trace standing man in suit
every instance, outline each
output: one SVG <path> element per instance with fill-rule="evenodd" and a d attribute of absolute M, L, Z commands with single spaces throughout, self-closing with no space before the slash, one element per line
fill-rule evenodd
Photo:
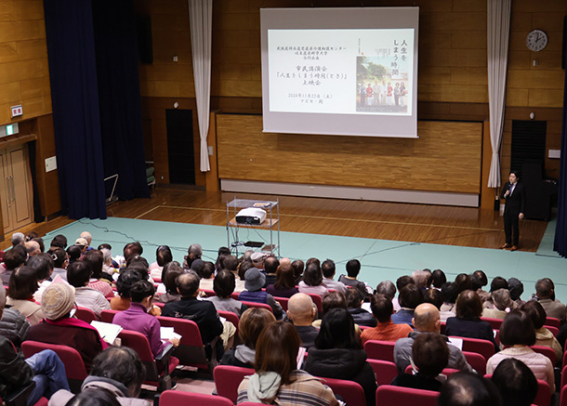
<path fill-rule="evenodd" d="M 509 249 L 512 251 L 518 250 L 519 240 L 519 220 L 524 218 L 525 199 L 526 201 L 525 190 L 523 184 L 518 183 L 519 178 L 516 172 L 512 171 L 509 175 L 509 182 L 506 182 L 502 190 L 500 198 L 505 199 L 504 222 L 506 240 L 505 244 L 500 247 L 502 249 Z"/>

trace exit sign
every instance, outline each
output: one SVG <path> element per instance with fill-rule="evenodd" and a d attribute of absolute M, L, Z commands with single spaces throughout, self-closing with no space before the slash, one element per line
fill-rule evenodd
<path fill-rule="evenodd" d="M 12 106 L 11 109 L 12 114 L 12 118 L 20 116 L 24 115 L 23 114 L 23 110 L 22 105 L 18 105 L 16 106 Z"/>

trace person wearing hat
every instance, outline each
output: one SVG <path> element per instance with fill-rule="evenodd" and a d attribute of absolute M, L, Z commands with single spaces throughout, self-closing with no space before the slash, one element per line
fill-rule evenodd
<path fill-rule="evenodd" d="M 264 253 L 260 252 L 255 252 L 251 254 L 250 258 L 254 267 L 260 270 L 260 271 L 264 272 L 264 261 L 266 256 Z"/>
<path fill-rule="evenodd" d="M 81 320 L 71 317 L 71 313 L 75 306 L 75 289 L 71 286 L 65 283 L 52 283 L 43 293 L 41 301 L 41 308 L 45 317 L 43 321 L 29 329 L 28 335 L 27 339 L 44 343 L 69 346 L 77 350 L 81 356 L 88 372 L 91 368 L 94 357 L 109 346 L 101 338 L 97 330 L 89 324 Z"/>
<path fill-rule="evenodd" d="M 257 268 L 254 267 L 247 270 L 245 274 L 245 288 L 247 289 L 239 294 L 239 300 L 267 304 L 271 307 L 276 319 L 281 319 L 283 311 L 281 305 L 277 302 L 275 300 L 273 296 L 262 290 L 265 283 L 266 276 Z"/>
<path fill-rule="evenodd" d="M 76 240 L 74 245 L 81 247 L 81 253 L 84 254 L 89 246 L 89 245 L 88 241 L 84 238 L 81 237 Z"/>

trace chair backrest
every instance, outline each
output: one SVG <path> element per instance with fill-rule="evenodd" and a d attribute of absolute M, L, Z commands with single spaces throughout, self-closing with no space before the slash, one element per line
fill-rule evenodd
<path fill-rule="evenodd" d="M 245 301 L 240 301 L 244 304 L 249 308 L 254 307 L 259 308 L 263 308 L 273 313 L 273 309 L 268 304 L 262 303 L 253 302 Z"/>
<path fill-rule="evenodd" d="M 240 320 L 238 315 L 232 312 L 224 311 L 218 311 L 219 316 L 224 318 L 228 321 L 229 321 L 234 325 L 236 329 L 235 336 L 238 337 L 238 333 L 239 331 L 238 327 L 239 321 Z"/>
<path fill-rule="evenodd" d="M 378 386 L 383 385 L 389 385 L 398 374 L 397 368 L 394 362 L 374 359 L 369 359 L 367 361 L 371 366 L 376 376 L 377 384 Z"/>
<path fill-rule="evenodd" d="M 462 351 L 465 357 L 470 366 L 475 370 L 476 370 L 479 375 L 484 375 L 486 372 L 486 359 L 480 354 L 473 352 Z"/>
<path fill-rule="evenodd" d="M 481 317 L 481 320 L 488 322 L 494 330 L 499 330 L 503 321 L 503 319 L 493 318 L 485 317 Z"/>
<path fill-rule="evenodd" d="M 326 384 L 328 386 L 332 389 L 334 394 L 339 395 L 347 405 L 366 405 L 366 397 L 364 391 L 362 387 L 359 383 L 353 381 L 329 378 L 322 378 Z"/>
<path fill-rule="evenodd" d="M 213 371 L 213 375 L 217 392 L 218 395 L 228 399 L 236 405 L 238 394 L 238 387 L 245 376 L 252 375 L 255 373 L 254 369 L 223 365 L 217 365 Z"/>
<path fill-rule="evenodd" d="M 561 327 L 561 323 L 559 319 L 551 317 L 547 317 L 546 320 L 547 321 L 543 324 L 555 327 L 559 329 Z"/>
<path fill-rule="evenodd" d="M 71 347 L 62 345 L 49 344 L 33 341 L 25 341 L 20 345 L 25 358 L 28 358 L 35 354 L 48 349 L 54 351 L 65 365 L 66 376 L 69 382 L 69 385 L 73 393 L 79 393 L 82 382 L 86 379 L 88 375 L 83 359 L 77 350 Z"/>
<path fill-rule="evenodd" d="M 566 386 L 567 386 L 567 365 L 564 364 L 564 365 L 561 372 L 561 376 L 560 387 L 556 389 L 559 391 Z"/>
<path fill-rule="evenodd" d="M 200 289 L 200 291 L 204 293 L 206 296 L 207 297 L 216 296 L 216 292 L 215 294 L 214 290 L 204 289 Z"/>
<path fill-rule="evenodd" d="M 464 337 L 455 337 L 463 340 L 463 344 L 462 351 L 473 352 L 480 354 L 487 360 L 492 356 L 495 352 L 494 344 L 487 340 L 479 339 Z"/>
<path fill-rule="evenodd" d="M 567 386 L 562 386 L 560 393 L 560 399 L 559 406 L 567 406 Z"/>
<path fill-rule="evenodd" d="M 544 325 L 543 327 L 548 329 L 554 336 L 554 337 L 558 337 L 557 336 L 559 332 L 559 328 L 558 328 L 554 326 L 548 325 Z"/>
<path fill-rule="evenodd" d="M 198 393 L 186 392 L 171 390 L 167 390 L 162 393 L 159 399 L 159 406 L 175 406 L 187 404 L 218 406 L 233 406 L 232 402 L 224 397 Z"/>
<path fill-rule="evenodd" d="M 394 342 L 374 340 L 369 340 L 364 344 L 364 348 L 367 354 L 368 358 L 381 360 L 395 362 L 393 353 L 395 344 Z"/>
<path fill-rule="evenodd" d="M 127 347 L 134 349 L 140 358 L 146 369 L 146 381 L 158 382 L 159 376 L 153 354 L 150 347 L 147 337 L 138 332 L 123 329 L 118 336 L 121 340 L 121 345 Z"/>
<path fill-rule="evenodd" d="M 94 311 L 88 308 L 78 306 L 75 313 L 76 318 L 86 322 L 90 324 L 93 320 L 99 320 L 99 319 L 94 312 Z"/>
<path fill-rule="evenodd" d="M 440 334 L 441 334 L 445 335 L 446 327 L 446 322 L 441 322 L 440 325 Z"/>
<path fill-rule="evenodd" d="M 102 310 L 101 315 L 101 321 L 104 322 L 108 323 L 112 323 L 115 315 L 120 312 L 118 311 L 120 310 Z"/>
<path fill-rule="evenodd" d="M 441 374 L 446 376 L 448 377 L 453 374 L 461 371 L 457 370 L 459 369 L 449 368 L 444 368 L 441 373 Z M 404 372 L 407 374 L 413 374 L 413 367 L 412 365 L 408 365 L 405 370 Z"/>
<path fill-rule="evenodd" d="M 395 386 L 387 385 L 378 386 L 376 393 L 376 406 L 394 406 L 418 404 L 421 406 L 436 406 L 439 392 L 416 389 Z"/>
<path fill-rule="evenodd" d="M 554 350 L 550 347 L 544 346 L 535 345 L 530 347 L 531 349 L 537 353 L 539 353 L 546 356 L 547 357 L 551 360 L 553 366 L 555 367 L 556 363 L 556 358 Z"/>
<path fill-rule="evenodd" d="M 320 316 L 322 315 L 323 311 L 322 303 L 322 299 L 320 295 L 315 294 L 311 293 L 307 293 L 311 298 L 313 302 L 316 306 Z"/>
<path fill-rule="evenodd" d="M 290 298 L 284 297 L 274 297 L 274 300 L 279 303 L 282 307 L 283 311 L 287 311 L 288 309 L 288 303 Z"/>
<path fill-rule="evenodd" d="M 195 322 L 186 319 L 160 316 L 157 317 L 161 327 L 173 327 L 175 332 L 176 333 L 182 336 L 179 346 L 174 351 L 173 356 L 179 359 L 180 365 L 193 366 L 199 368 L 206 369 L 208 368 L 206 355 L 199 328 Z"/>

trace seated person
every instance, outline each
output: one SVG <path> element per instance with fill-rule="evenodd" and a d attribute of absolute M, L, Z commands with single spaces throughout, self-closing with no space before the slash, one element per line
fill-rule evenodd
<path fill-rule="evenodd" d="M 0 274 L 3 286 L 8 286 L 10 278 L 13 272 L 23 266 L 27 258 L 27 253 L 23 245 L 18 245 L 13 248 L 5 252 L 3 259 L 3 263 L 5 268 L 6 268 L 4 272 Z"/>
<path fill-rule="evenodd" d="M 336 308 L 326 313 L 323 318 L 320 331 L 315 340 L 315 345 L 309 349 L 309 354 L 303 369 L 313 375 L 318 377 L 348 380 L 356 382 L 364 388 L 367 406 L 375 406 L 376 381 L 373 369 L 367 361 L 367 356 L 358 337 L 355 333 L 354 326 L 354 321 L 350 313 L 346 309 Z"/>
<path fill-rule="evenodd" d="M 197 299 L 199 292 L 199 277 L 193 273 L 182 273 L 177 279 L 178 292 L 181 294 L 181 300 L 167 303 L 164 307 L 162 315 L 167 317 L 184 318 L 194 321 L 198 326 L 200 331 L 203 344 L 209 344 L 223 333 L 223 325 L 213 304 L 208 301 L 201 301 Z M 217 354 L 222 357 L 222 349 L 217 347 Z"/>
<path fill-rule="evenodd" d="M 536 298 L 542 306 L 546 312 L 547 317 L 551 317 L 559 319 L 561 323 L 565 323 L 566 307 L 560 301 L 555 299 L 555 287 L 553 281 L 547 277 L 542 279 L 538 280 L 535 286 L 536 293 L 535 294 Z"/>
<path fill-rule="evenodd" d="M 377 321 L 377 326 L 371 329 L 366 329 L 362 331 L 361 339 L 363 344 L 369 340 L 392 341 L 394 342 L 401 338 L 407 337 L 414 330 L 407 324 L 394 324 L 391 320 L 391 316 L 393 313 L 393 306 L 391 301 L 385 296 L 377 293 L 378 294 L 373 295 L 371 303 L 372 314 Z"/>
<path fill-rule="evenodd" d="M 518 279 L 513 277 L 508 280 L 508 285 L 510 293 L 511 299 L 511 300 L 515 302 L 518 307 L 520 307 L 525 303 L 527 303 L 525 301 L 521 299 L 521 296 L 524 291 L 524 286 L 522 282 Z"/>
<path fill-rule="evenodd" d="M 295 294 L 299 292 L 295 285 L 294 271 L 291 265 L 286 264 L 282 264 L 277 268 L 276 275 L 276 279 L 274 284 L 267 285 L 266 292 L 270 294 L 275 297 L 284 297 L 289 298 Z"/>
<path fill-rule="evenodd" d="M 40 305 L 34 301 L 33 295 L 38 290 L 37 274 L 34 270 L 26 266 L 22 266 L 12 273 L 9 283 L 9 292 L 7 301 L 7 305 L 13 310 L 17 311 L 27 318 L 31 325 L 36 325 L 44 318 L 44 314 Z"/>
<path fill-rule="evenodd" d="M 346 292 L 346 285 L 341 282 L 333 280 L 336 273 L 336 267 L 334 261 L 327 259 L 322 263 L 321 268 L 323 275 L 323 283 L 328 289 L 332 289 L 345 294 Z"/>
<path fill-rule="evenodd" d="M 135 350 L 124 346 L 122 347 L 111 347 L 97 355 L 93 361 L 93 367 L 90 373 L 81 386 L 81 392 L 89 394 L 91 390 L 99 388 L 110 391 L 116 398 L 120 405 L 127 406 L 147 406 L 147 400 L 138 398 L 141 392 L 141 387 L 144 380 L 146 371 L 144 366 Z M 69 390 L 60 390 L 54 394 L 50 400 L 50 406 L 65 406 L 74 395 Z"/>
<path fill-rule="evenodd" d="M 217 269 L 217 271 L 222 269 L 227 270 L 231 272 L 235 275 L 235 281 L 236 283 L 234 292 L 240 292 L 245 290 L 245 281 L 243 277 L 241 278 L 239 274 L 240 268 L 243 264 L 239 263 L 238 259 L 234 256 L 229 254 L 222 256 L 222 267 Z M 251 265 L 249 262 L 245 262 L 249 265 L 247 269 L 245 265 L 243 268 L 243 272 L 251 267 Z"/>
<path fill-rule="evenodd" d="M 90 277 L 92 274 L 92 269 L 88 262 L 84 261 L 76 261 L 68 267 L 67 273 L 68 283 L 75 288 L 75 301 L 78 306 L 84 307 L 92 310 L 100 319 L 101 311 L 110 309 L 110 304 L 101 291 L 91 288 L 89 284 Z M 88 251 L 93 252 L 94 250 Z"/>
<path fill-rule="evenodd" d="M 539 302 L 535 301 L 528 301 L 521 308 L 521 310 L 527 313 L 531 319 L 534 325 L 536 337 L 536 341 L 535 345 L 549 347 L 553 349 L 558 362 L 562 361 L 563 351 L 561 346 L 551 331 L 544 327 L 546 320 L 546 315 L 545 311 Z"/>
<path fill-rule="evenodd" d="M 67 282 L 67 273 L 66 269 L 69 263 L 68 256 L 66 252 L 63 248 L 57 247 L 51 247 L 47 254 L 51 255 L 54 263 L 54 266 L 52 274 L 52 279 L 55 279 L 56 276 L 58 276 Z"/>
<path fill-rule="evenodd" d="M 310 294 L 314 294 L 318 295 L 322 298 L 329 293 L 328 289 L 323 283 L 323 279 L 321 270 L 319 266 L 315 263 L 310 263 L 306 268 L 303 276 L 303 280 L 299 282 L 298 287 L 300 293 Z"/>
<path fill-rule="evenodd" d="M 312 323 L 316 313 L 316 308 L 310 296 L 303 293 L 298 293 L 290 298 L 288 305 L 287 315 L 293 324 L 301 339 L 301 346 L 308 349 L 314 345 L 314 341 L 320 330 L 312 326 Z"/>
<path fill-rule="evenodd" d="M 82 259 L 82 262 L 88 263 L 92 271 L 92 274 L 88 283 L 88 287 L 100 291 L 108 301 L 114 298 L 114 293 L 110 282 L 105 278 L 103 278 L 103 272 L 102 272 L 104 260 L 103 254 L 98 250 L 93 249 L 86 252 Z"/>
<path fill-rule="evenodd" d="M 22 342 L 26 339 L 28 331 L 31 326 L 30 322 L 17 310 L 5 307 L 0 320 L 0 335 L 12 342 L 17 349 L 19 349 Z M 6 298 L 4 294 L 4 302 Z"/>
<path fill-rule="evenodd" d="M 80 246 L 76 245 L 72 245 L 67 248 L 67 252 L 69 260 L 69 265 L 76 261 L 80 260 L 80 258 L 82 254 L 82 249 Z"/>
<path fill-rule="evenodd" d="M 345 295 L 347 303 L 348 310 L 352 316 L 356 324 L 364 326 L 372 327 L 376 327 L 377 321 L 371 313 L 361 307 L 364 302 L 364 300 L 360 293 L 358 289 L 348 288 Z"/>
<path fill-rule="evenodd" d="M 503 320 L 510 310 L 514 310 L 517 306 L 516 303 L 511 300 L 510 293 L 508 289 L 499 289 L 492 292 L 492 304 L 493 308 L 485 308 L 482 313 L 483 317 L 500 319 Z"/>
<path fill-rule="evenodd" d="M 29 330 L 27 339 L 50 344 L 65 345 L 73 348 L 77 350 L 81 356 L 88 372 L 91 369 L 93 358 L 109 346 L 102 340 L 97 330 L 89 324 L 79 319 L 71 318 L 71 311 L 74 311 L 75 305 L 75 289 L 71 286 L 63 282 L 61 283 L 52 283 L 44 292 L 41 302 L 41 307 L 45 317 L 43 321 L 31 327 Z"/>
<path fill-rule="evenodd" d="M 161 277 L 164 266 L 169 263 L 173 261 L 173 256 L 170 248 L 166 245 L 159 245 L 156 250 L 156 262 L 152 263 L 149 267 L 150 272 L 150 276 L 155 280 L 160 279 L 163 283 L 163 279 Z"/>
<path fill-rule="evenodd" d="M 367 295 L 371 294 L 371 288 L 367 287 L 366 283 L 357 279 L 360 272 L 361 266 L 360 261 L 353 259 L 347 262 L 346 267 L 347 275 L 341 275 L 338 281 L 344 284 L 348 288 L 349 286 L 358 289 L 360 292 L 362 297 L 366 299 Z"/>
<path fill-rule="evenodd" d="M 455 313 L 452 311 L 441 311 L 442 306 L 444 301 L 443 294 L 440 290 L 433 288 L 424 291 L 424 302 L 432 304 L 440 310 L 440 316 L 442 322 L 446 322 L 449 317 L 454 317 Z"/>
<path fill-rule="evenodd" d="M 496 352 L 498 352 L 499 348 L 495 340 L 492 326 L 486 321 L 480 319 L 483 310 L 480 296 L 474 290 L 465 290 L 458 297 L 456 305 L 456 310 L 457 316 L 448 318 L 447 320 L 445 334 L 448 336 L 456 336 L 487 340 L 493 343 Z"/>
<path fill-rule="evenodd" d="M 423 295 L 420 289 L 413 284 L 409 284 L 400 289 L 399 299 L 399 303 L 401 307 L 399 311 L 392 315 L 391 319 L 394 324 L 408 324 L 413 327 L 412 321 L 415 308 L 423 302 Z"/>
<path fill-rule="evenodd" d="M 264 268 L 266 279 L 263 288 L 267 288 L 268 285 L 272 285 L 276 282 L 277 276 L 277 270 L 280 264 L 279 260 L 273 255 L 269 255 L 264 260 Z"/>
<path fill-rule="evenodd" d="M 265 275 L 256 268 L 251 268 L 246 271 L 245 278 L 245 288 L 247 289 L 239 294 L 239 300 L 267 304 L 271 307 L 276 319 L 281 319 L 283 311 L 280 304 L 276 302 L 272 295 L 262 290 L 265 280 Z"/>
<path fill-rule="evenodd" d="M 116 284 L 118 295 L 113 298 L 110 302 L 111 309 L 114 310 L 120 310 L 118 311 L 126 310 L 130 307 L 131 301 L 130 291 L 133 284 L 143 279 L 139 272 L 135 270 L 129 269 L 124 269 L 119 275 Z"/>
<path fill-rule="evenodd" d="M 338 403 L 331 389 L 324 385 L 319 378 L 314 377 L 308 373 L 297 369 L 297 359 L 300 342 L 300 338 L 291 324 L 281 321 L 277 321 L 266 326 L 261 332 L 256 346 L 255 371 L 254 375 L 245 377 L 238 387 L 238 396 L 237 403 L 248 402 L 276 404 L 334 406 Z"/>
<path fill-rule="evenodd" d="M 291 263 L 292 268 L 294 269 L 294 274 L 295 282 L 296 286 L 302 279 L 305 266 L 304 262 L 301 260 L 296 260 Z"/>
<path fill-rule="evenodd" d="M 435 333 L 440 334 L 441 326 L 439 311 L 436 307 L 429 303 L 425 303 L 416 307 L 413 320 L 413 324 L 415 327 L 415 331 L 409 334 L 407 338 L 399 339 L 396 343 L 394 349 L 394 359 L 399 372 L 403 373 L 408 365 L 410 365 L 410 359 L 412 356 L 412 346 L 416 337 L 420 334 L 425 333 Z M 472 368 L 467 362 L 461 350 L 452 344 L 448 344 L 449 352 L 449 361 L 447 367 L 464 371 L 473 372 Z"/>
<path fill-rule="evenodd" d="M 124 329 L 138 332 L 147 337 L 151 349 L 154 357 L 162 352 L 166 348 L 167 344 L 161 341 L 160 328 L 160 323 L 155 317 L 147 313 L 147 309 L 151 308 L 155 290 L 154 286 L 149 282 L 144 279 L 133 284 L 130 291 L 131 299 L 131 303 L 129 309 L 118 313 L 114 316 L 113 323 L 119 325 Z M 174 338 L 169 341 L 175 346 L 179 346 L 179 340 Z"/>
<path fill-rule="evenodd" d="M 185 272 L 178 261 L 172 261 L 164 265 L 160 278 L 162 282 L 162 284 L 158 286 L 158 293 L 161 293 L 158 300 L 162 303 L 167 303 L 172 301 L 176 301 L 180 300 L 181 296 L 177 290 L 177 286 L 176 281 L 177 277 Z"/>
<path fill-rule="evenodd" d="M 538 390 L 538 383 L 533 373 L 522 361 L 513 358 L 509 358 L 502 361 L 495 370 L 492 376 L 491 381 L 495 384 L 499 391 L 502 398 L 502 406 L 529 406 L 534 403 Z"/>
<path fill-rule="evenodd" d="M 199 275 L 201 279 L 200 282 L 200 289 L 203 290 L 203 289 L 208 290 L 213 290 L 213 285 L 215 276 L 214 273 L 215 269 L 214 268 L 214 263 L 207 261 L 203 261 L 202 266 L 201 264 Z"/>
<path fill-rule="evenodd" d="M 29 259 L 26 266 L 32 268 L 36 273 L 39 286 L 38 290 L 34 294 L 34 299 L 36 302 L 40 302 L 42 294 L 46 287 L 50 284 L 52 280 L 51 276 L 53 272 L 54 266 L 54 262 L 52 258 L 49 254 L 41 253 Z"/>
<path fill-rule="evenodd" d="M 423 333 L 416 337 L 412 346 L 412 359 L 417 369 L 417 373 L 413 374 L 402 373 L 393 380 L 392 385 L 418 389 L 437 391 L 441 391 L 442 382 L 436 379 L 448 363 L 449 357 L 449 349 L 446 340 L 440 335 L 436 333 Z"/>
<path fill-rule="evenodd" d="M 503 289 L 508 290 L 508 285 L 507 280 L 502 277 L 498 276 L 493 278 L 490 289 L 488 298 L 483 302 L 483 307 L 489 309 L 496 309 L 493 301 L 493 296 L 492 294 L 498 290 Z"/>
<path fill-rule="evenodd" d="M 213 288 L 216 295 L 205 298 L 203 299 L 213 303 L 217 311 L 226 311 L 234 313 L 239 316 L 241 316 L 247 308 L 243 303 L 230 297 L 234 291 L 236 282 L 234 274 L 227 270 L 220 270 L 214 280 Z"/>
<path fill-rule="evenodd" d="M 492 382 L 476 374 L 468 372 L 460 372 L 451 375 L 442 386 L 437 403 L 438 406 L 481 406 L 490 405 L 498 406 L 502 404 L 501 398 L 497 388 Z"/>
<path fill-rule="evenodd" d="M 236 347 L 225 352 L 220 362 L 221 365 L 229 365 L 247 368 L 254 368 L 255 354 L 255 349 L 258 338 L 264 326 L 276 321 L 273 313 L 265 309 L 259 308 L 249 308 L 242 315 L 239 322 L 239 337 L 242 344 L 236 346 Z"/>

